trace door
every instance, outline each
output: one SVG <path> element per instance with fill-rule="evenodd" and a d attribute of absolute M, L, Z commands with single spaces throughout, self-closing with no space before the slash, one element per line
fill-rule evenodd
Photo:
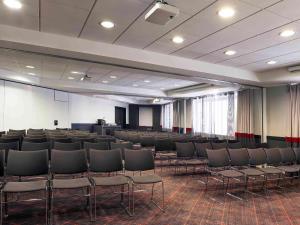
<path fill-rule="evenodd" d="M 126 108 L 120 107 L 115 107 L 115 122 L 116 124 L 122 126 L 120 127 L 125 128 L 126 124 Z"/>

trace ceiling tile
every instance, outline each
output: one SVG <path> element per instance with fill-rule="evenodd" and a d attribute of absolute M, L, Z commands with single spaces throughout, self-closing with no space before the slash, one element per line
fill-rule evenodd
<path fill-rule="evenodd" d="M 299 0 L 284 0 L 279 3 L 269 8 L 268 9 L 268 10 L 277 14 L 283 17 L 289 18 L 294 20 L 299 19 L 300 19 Z"/>

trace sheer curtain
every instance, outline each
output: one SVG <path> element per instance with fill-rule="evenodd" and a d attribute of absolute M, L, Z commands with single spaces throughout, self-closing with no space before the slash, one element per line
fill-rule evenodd
<path fill-rule="evenodd" d="M 162 124 L 162 128 L 165 130 L 172 130 L 173 124 L 173 103 L 169 103 L 169 104 L 162 105 L 161 118 Z"/>
<path fill-rule="evenodd" d="M 208 96 L 200 97 L 193 99 L 192 106 L 193 128 L 193 132 L 202 134 L 211 135 L 229 136 L 233 137 L 235 130 L 235 118 L 236 106 L 235 101 L 236 95 L 233 93 L 227 93 L 223 94 L 213 95 Z"/>

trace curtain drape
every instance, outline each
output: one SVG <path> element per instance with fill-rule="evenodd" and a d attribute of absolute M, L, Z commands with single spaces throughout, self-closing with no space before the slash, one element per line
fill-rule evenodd
<path fill-rule="evenodd" d="M 199 97 L 193 100 L 192 103 L 193 125 L 193 132 L 198 133 L 203 135 L 214 136 L 220 136 L 233 137 L 235 129 L 235 106 L 236 108 L 235 99 L 235 94 L 231 92 L 229 93 Z"/>
<path fill-rule="evenodd" d="M 173 123 L 173 103 L 169 103 L 169 104 L 162 105 L 161 118 L 162 127 L 163 129 L 168 131 L 172 131 Z"/>

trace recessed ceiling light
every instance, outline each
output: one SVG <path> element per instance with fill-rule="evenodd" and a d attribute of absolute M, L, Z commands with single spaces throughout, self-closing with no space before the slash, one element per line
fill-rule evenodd
<path fill-rule="evenodd" d="M 138 87 L 138 85 L 137 84 L 133 84 L 134 87 Z"/>
<path fill-rule="evenodd" d="M 144 80 L 145 83 L 150 83 L 150 80 Z"/>
<path fill-rule="evenodd" d="M 28 73 L 28 75 L 33 75 L 33 76 L 37 74 L 33 73 L 29 72 L 31 73 Z"/>
<path fill-rule="evenodd" d="M 12 9 L 21 9 L 22 7 L 22 3 L 18 0 L 3 0 L 3 3 L 8 7 Z"/>
<path fill-rule="evenodd" d="M 278 63 L 276 61 L 272 60 L 270 61 L 268 61 L 267 64 L 272 65 Z"/>
<path fill-rule="evenodd" d="M 177 44 L 180 44 L 184 42 L 184 39 L 180 36 L 174 36 L 172 39 L 173 42 Z"/>
<path fill-rule="evenodd" d="M 103 21 L 100 23 L 102 27 L 109 29 L 113 28 L 115 25 L 113 22 L 106 20 L 107 21 Z"/>
<path fill-rule="evenodd" d="M 115 79 L 118 77 L 113 75 L 111 76 L 110 77 L 110 78 Z"/>
<path fill-rule="evenodd" d="M 26 68 L 34 69 L 36 67 L 29 65 L 27 65 Z"/>
<path fill-rule="evenodd" d="M 103 79 L 102 83 L 108 83 L 108 81 L 104 80 Z"/>
<path fill-rule="evenodd" d="M 164 90 L 166 89 L 162 87 L 162 88 L 159 89 Z"/>
<path fill-rule="evenodd" d="M 285 30 L 281 32 L 280 35 L 282 37 L 289 37 L 294 35 L 295 33 L 295 31 L 291 30 Z"/>
<path fill-rule="evenodd" d="M 229 56 L 235 55 L 236 53 L 236 51 L 232 50 L 228 50 L 223 53 Z"/>
<path fill-rule="evenodd" d="M 229 18 L 234 16 L 235 12 L 235 10 L 233 8 L 229 7 L 225 7 L 221 8 L 218 12 L 218 15 L 223 18 Z"/>
<path fill-rule="evenodd" d="M 69 80 L 74 80 L 76 78 L 72 77 L 68 77 Z"/>
<path fill-rule="evenodd" d="M 84 77 L 81 77 L 80 80 L 83 81 L 84 81 Z"/>
<path fill-rule="evenodd" d="M 71 71 L 72 74 L 84 74 L 81 72 L 75 71 Z"/>

